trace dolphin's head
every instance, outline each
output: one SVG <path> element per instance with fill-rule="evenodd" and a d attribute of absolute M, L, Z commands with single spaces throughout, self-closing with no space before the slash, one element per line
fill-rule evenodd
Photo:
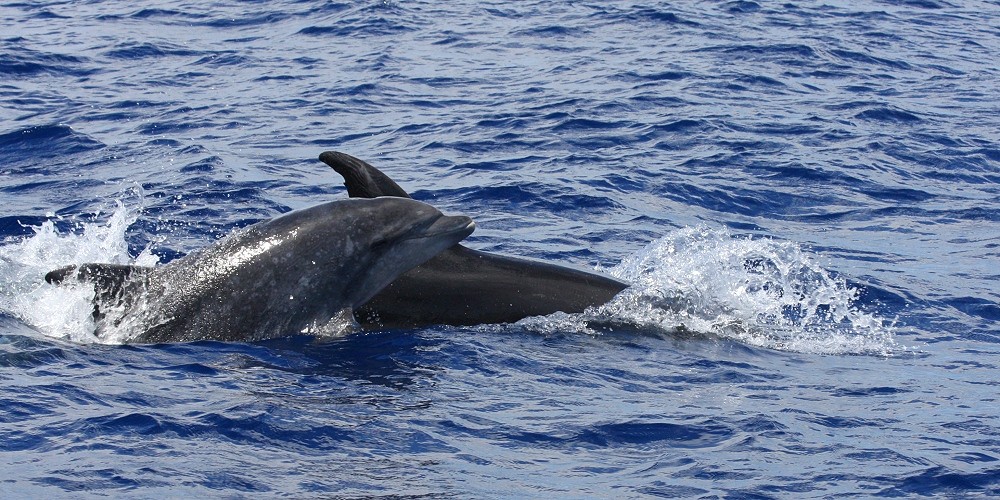
<path fill-rule="evenodd" d="M 350 199 L 327 203 L 289 214 L 272 222 L 267 230 L 272 234 L 281 234 L 287 248 L 295 248 L 292 254 L 278 249 L 275 256 L 280 260 L 285 255 L 307 265 L 298 273 L 306 275 L 300 281 L 309 283 L 315 293 L 340 296 L 338 302 L 358 308 L 399 276 L 462 240 L 474 231 L 475 225 L 469 217 L 445 215 L 432 206 L 407 198 L 382 197 L 374 199 Z"/>
<path fill-rule="evenodd" d="M 362 264 L 356 267 L 358 275 L 355 279 L 356 286 L 352 300 L 354 309 L 359 307 L 402 274 L 422 264 L 444 250 L 463 240 L 475 230 L 475 224 L 470 217 L 462 216 L 446 216 L 432 206 L 406 198 L 382 197 L 365 201 L 374 202 L 377 207 L 371 217 L 359 221 L 360 231 L 354 232 L 354 241 L 367 247 L 368 252 L 360 252 L 358 257 Z"/>

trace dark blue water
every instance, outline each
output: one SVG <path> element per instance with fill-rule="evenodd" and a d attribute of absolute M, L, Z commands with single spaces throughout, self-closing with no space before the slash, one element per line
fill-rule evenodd
<path fill-rule="evenodd" d="M 419 2 L 25 2 L 0 5 L 0 497 L 343 497 L 395 495 L 470 498 L 969 496 L 1000 494 L 1000 273 L 1000 3 L 994 1 L 893 0 L 850 2 L 699 2 L 695 3 Z M 339 178 L 315 158 L 330 149 L 351 153 L 383 169 L 418 199 L 478 221 L 469 247 L 606 270 L 636 284 L 613 302 L 584 314 L 531 319 L 518 324 L 359 333 L 325 343 L 301 336 L 256 345 L 215 343 L 133 346 L 92 335 L 86 293 L 42 284 L 44 272 L 76 261 L 167 262 L 244 226 L 298 208 L 347 197 Z"/>

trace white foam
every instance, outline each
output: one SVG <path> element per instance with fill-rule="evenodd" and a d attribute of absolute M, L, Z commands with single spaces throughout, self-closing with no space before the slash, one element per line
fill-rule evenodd
<path fill-rule="evenodd" d="M 595 333 L 592 324 L 622 323 L 666 333 L 684 331 L 713 334 L 757 346 L 789 351 L 831 354 L 890 354 L 897 348 L 893 323 L 857 306 L 858 290 L 822 267 L 813 256 L 794 243 L 763 238 L 735 237 L 724 228 L 690 227 L 675 231 L 654 242 L 606 272 L 634 284 L 607 304 L 578 315 L 561 314 L 524 320 L 519 325 L 540 331 L 573 330 Z"/>
<path fill-rule="evenodd" d="M 44 277 L 49 271 L 66 265 L 93 262 L 145 265 L 155 265 L 159 260 L 146 249 L 134 257 L 129 254 L 125 233 L 129 226 L 136 221 L 142 208 L 142 191 L 137 185 L 120 194 L 111 215 L 103 223 L 100 212 L 88 220 L 76 221 L 71 232 L 60 233 L 52 219 L 32 228 L 35 233 L 29 237 L 7 242 L 0 247 L 0 308 L 4 313 L 17 318 L 47 335 L 79 342 L 103 342 L 94 333 L 94 325 L 91 317 L 93 288 L 85 286 L 56 286 L 45 283 Z"/>

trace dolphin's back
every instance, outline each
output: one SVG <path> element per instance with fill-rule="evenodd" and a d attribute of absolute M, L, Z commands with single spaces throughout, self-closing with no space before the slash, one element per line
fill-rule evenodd
<path fill-rule="evenodd" d="M 466 325 L 515 322 L 526 317 L 548 315 L 555 312 L 578 313 L 591 306 L 604 304 L 629 285 L 607 276 L 531 260 L 487 253 L 456 245 L 422 265 L 405 273 L 356 311 L 356 319 L 364 326 L 370 328 L 408 328 L 435 324 Z"/>

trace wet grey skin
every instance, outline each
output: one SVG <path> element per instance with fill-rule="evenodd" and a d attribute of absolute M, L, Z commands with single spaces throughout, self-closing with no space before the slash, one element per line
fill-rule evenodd
<path fill-rule="evenodd" d="M 353 327 L 352 313 L 402 274 L 471 235 L 476 227 L 469 217 L 444 215 L 435 208 L 407 198 L 390 198 L 354 199 L 329 202 L 249 226 L 208 247 L 158 267 L 140 267 L 106 264 L 88 264 L 64 267 L 48 273 L 45 280 L 56 285 L 76 281 L 92 284 L 96 290 L 94 315 L 98 336 L 125 329 L 130 343 L 156 343 L 206 340 L 250 342 L 305 333 L 320 336 L 342 335 Z"/>
<path fill-rule="evenodd" d="M 625 282 L 600 274 L 538 261 L 478 251 L 457 244 L 422 264 L 404 273 L 354 312 L 357 320 L 365 328 L 387 328 L 418 327 L 439 324 L 454 326 L 514 322 L 527 317 L 548 315 L 556 312 L 579 313 L 589 307 L 604 304 L 629 285 Z M 409 197 L 407 193 L 386 175 L 368 163 L 344 153 L 329 151 L 321 154 L 319 159 L 343 176 L 350 198 Z"/>

